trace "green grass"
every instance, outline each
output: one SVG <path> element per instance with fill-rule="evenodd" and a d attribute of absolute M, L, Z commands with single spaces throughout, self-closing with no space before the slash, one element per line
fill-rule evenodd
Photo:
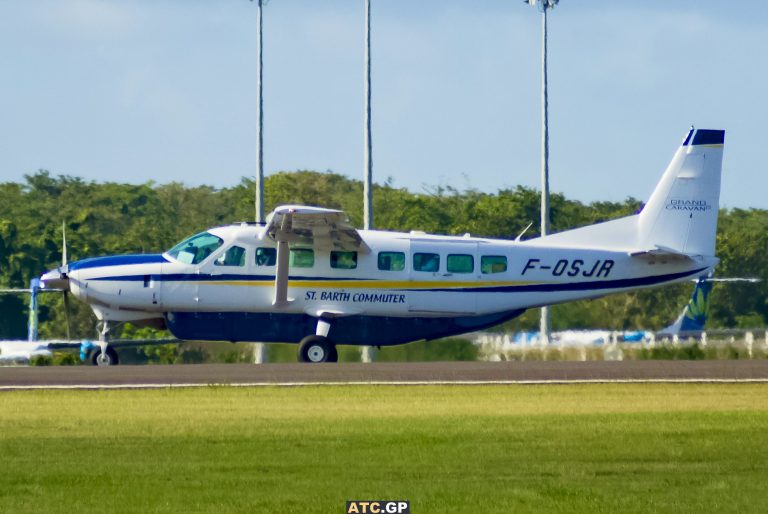
<path fill-rule="evenodd" d="M 768 385 L 628 385 L 538 386 L 472 386 L 241 388 L 218 387 L 188 390 L 7 392 L 0 394 L 0 512 L 343 512 L 346 499 L 410 499 L 413 512 L 768 512 Z"/>

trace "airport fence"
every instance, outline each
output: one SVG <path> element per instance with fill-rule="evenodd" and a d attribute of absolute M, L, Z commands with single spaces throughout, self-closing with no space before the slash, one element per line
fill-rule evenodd
<path fill-rule="evenodd" d="M 570 337 L 555 337 L 547 344 L 542 344 L 538 337 L 522 338 L 518 334 L 472 333 L 472 341 L 478 348 L 478 360 L 492 361 L 559 360 L 579 361 L 598 360 L 706 360 L 746 359 L 768 359 L 768 329 L 750 330 L 714 330 L 688 337 L 672 336 L 660 336 L 646 331 L 641 339 L 628 341 L 624 338 L 625 332 L 598 332 L 586 331 L 569 333 L 577 335 Z"/>

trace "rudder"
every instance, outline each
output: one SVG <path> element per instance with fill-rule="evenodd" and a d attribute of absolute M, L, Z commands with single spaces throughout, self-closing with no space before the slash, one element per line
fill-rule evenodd
<path fill-rule="evenodd" d="M 690 255 L 714 256 L 720 189 L 724 135 L 724 130 L 690 129 L 682 145 L 676 153 L 639 217 L 639 238 L 641 246 L 666 248 Z"/>

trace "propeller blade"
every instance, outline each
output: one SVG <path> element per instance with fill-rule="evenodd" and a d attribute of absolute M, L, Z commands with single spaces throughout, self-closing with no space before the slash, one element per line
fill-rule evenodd
<path fill-rule="evenodd" d="M 66 226 L 64 221 L 62 221 L 62 239 L 63 243 L 62 254 L 62 268 L 66 268 L 68 263 L 67 254 L 66 231 Z"/>

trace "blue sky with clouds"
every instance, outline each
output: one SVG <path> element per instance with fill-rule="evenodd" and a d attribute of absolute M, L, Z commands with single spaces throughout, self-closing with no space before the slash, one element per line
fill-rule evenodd
<path fill-rule="evenodd" d="M 0 181 L 18 180 L 39 168 L 101 181 L 168 181 L 229 187 L 255 171 L 256 73 L 256 6 L 245 0 L 0 0 Z M 584 201 L 647 198 L 689 125 L 727 129 L 722 202 L 727 207 L 767 207 L 763 120 L 768 119 L 765 91 L 768 75 L 768 7 L 764 2 L 705 0 L 610 2 L 606 0 L 563 0 L 550 16 L 551 189 Z M 519 0 L 373 0 L 373 124 L 375 177 L 417 191 L 430 184 L 491 191 L 519 184 L 537 187 L 539 174 L 540 14 Z M 363 0 L 271 0 L 265 8 L 265 164 L 267 172 L 301 169 L 332 170 L 355 178 L 363 176 Z"/>

